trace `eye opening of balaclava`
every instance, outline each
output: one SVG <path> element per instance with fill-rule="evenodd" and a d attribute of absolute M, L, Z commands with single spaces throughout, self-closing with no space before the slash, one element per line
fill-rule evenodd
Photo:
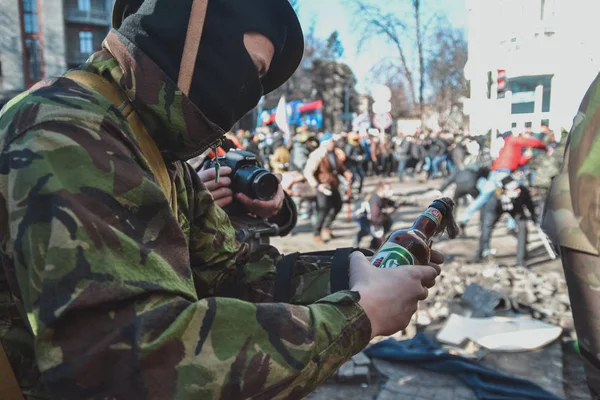
<path fill-rule="evenodd" d="M 287 4 L 287 0 L 209 0 L 189 92 L 189 98 L 204 114 L 210 120 L 225 130 L 229 130 L 235 122 L 255 106 L 264 92 L 262 81 L 270 78 L 269 74 L 273 67 L 279 64 L 282 50 L 286 43 L 288 27 L 282 1 Z M 171 0 L 144 0 L 137 11 L 125 18 L 117 30 L 134 43 L 161 68 L 173 82 L 177 82 L 186 38 L 192 4 L 192 0 L 183 0 L 175 7 Z M 262 34 L 274 44 L 275 51 L 270 70 L 260 79 L 255 65 L 244 44 L 244 34 L 252 32 Z"/>

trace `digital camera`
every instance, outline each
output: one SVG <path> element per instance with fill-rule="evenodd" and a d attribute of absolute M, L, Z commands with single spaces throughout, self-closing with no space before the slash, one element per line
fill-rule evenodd
<path fill-rule="evenodd" d="M 242 193 L 253 199 L 264 201 L 270 200 L 276 195 L 279 186 L 279 182 L 275 175 L 260 166 L 255 155 L 250 152 L 239 150 L 230 150 L 226 155 L 217 158 L 209 163 L 209 167 L 215 167 L 217 162 L 222 167 L 226 166 L 232 169 L 231 178 L 231 190 L 235 193 Z"/>

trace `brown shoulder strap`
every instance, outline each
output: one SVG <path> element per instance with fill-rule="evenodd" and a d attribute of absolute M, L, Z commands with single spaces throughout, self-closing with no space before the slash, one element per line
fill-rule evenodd
<path fill-rule="evenodd" d="M 65 77 L 81 84 L 95 91 L 100 94 L 116 106 L 127 119 L 131 126 L 135 136 L 136 141 L 140 149 L 147 161 L 163 193 L 169 202 L 176 218 L 177 218 L 177 199 L 174 186 L 171 181 L 163 158 L 154 141 L 145 128 L 133 106 L 127 98 L 124 93 L 100 76 L 93 73 L 76 70 L 66 72 Z"/>

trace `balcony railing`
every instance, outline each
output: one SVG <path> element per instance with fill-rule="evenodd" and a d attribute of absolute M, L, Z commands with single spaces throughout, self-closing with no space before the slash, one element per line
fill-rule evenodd
<path fill-rule="evenodd" d="M 65 20 L 69 22 L 81 23 L 99 25 L 105 26 L 109 26 L 111 21 L 109 12 L 103 10 L 93 9 L 85 11 L 80 10 L 77 8 L 70 7 L 65 9 Z"/>

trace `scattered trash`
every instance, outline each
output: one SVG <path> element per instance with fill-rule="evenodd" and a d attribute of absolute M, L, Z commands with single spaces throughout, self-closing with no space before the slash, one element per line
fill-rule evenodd
<path fill-rule="evenodd" d="M 465 314 L 475 316 L 494 316 L 491 309 L 493 305 L 495 313 L 511 310 L 556 325 L 564 327 L 572 326 L 572 318 L 568 294 L 564 276 L 558 272 L 541 271 L 538 273 L 522 267 L 499 267 L 495 264 L 465 264 L 457 262 L 450 262 L 445 265 L 436 285 L 430 289 L 428 299 L 420 304 L 419 324 L 423 325 L 428 319 L 423 317 L 423 313 L 428 314 L 431 322 L 437 322 L 448 317 L 453 304 L 458 302 L 467 307 Z"/>
<path fill-rule="evenodd" d="M 468 286 L 463 294 L 463 298 L 469 305 L 472 310 L 471 316 L 477 318 L 496 316 L 497 310 L 505 311 L 511 309 L 511 304 L 510 299 L 495 291 L 487 289 L 477 284 L 473 283 Z"/>
<path fill-rule="evenodd" d="M 559 338 L 563 328 L 523 316 L 513 317 L 471 318 L 453 314 L 448 320 L 445 326 L 437 335 L 437 340 L 443 343 L 459 345 L 467 340 L 473 341 L 485 348 L 494 351 L 530 351 L 544 347 Z"/>
<path fill-rule="evenodd" d="M 442 345 L 441 348 L 450 354 L 459 356 L 473 360 L 479 361 L 489 352 L 475 341 L 468 340 L 461 345 L 463 346 L 458 346 Z"/>
<path fill-rule="evenodd" d="M 371 373 L 370 369 L 372 364 L 370 359 L 362 352 L 353 356 L 352 359 L 343 364 L 338 370 L 336 374 L 336 377 L 339 382 L 350 383 L 357 383 L 366 384 L 370 383 L 370 379 Z"/>

